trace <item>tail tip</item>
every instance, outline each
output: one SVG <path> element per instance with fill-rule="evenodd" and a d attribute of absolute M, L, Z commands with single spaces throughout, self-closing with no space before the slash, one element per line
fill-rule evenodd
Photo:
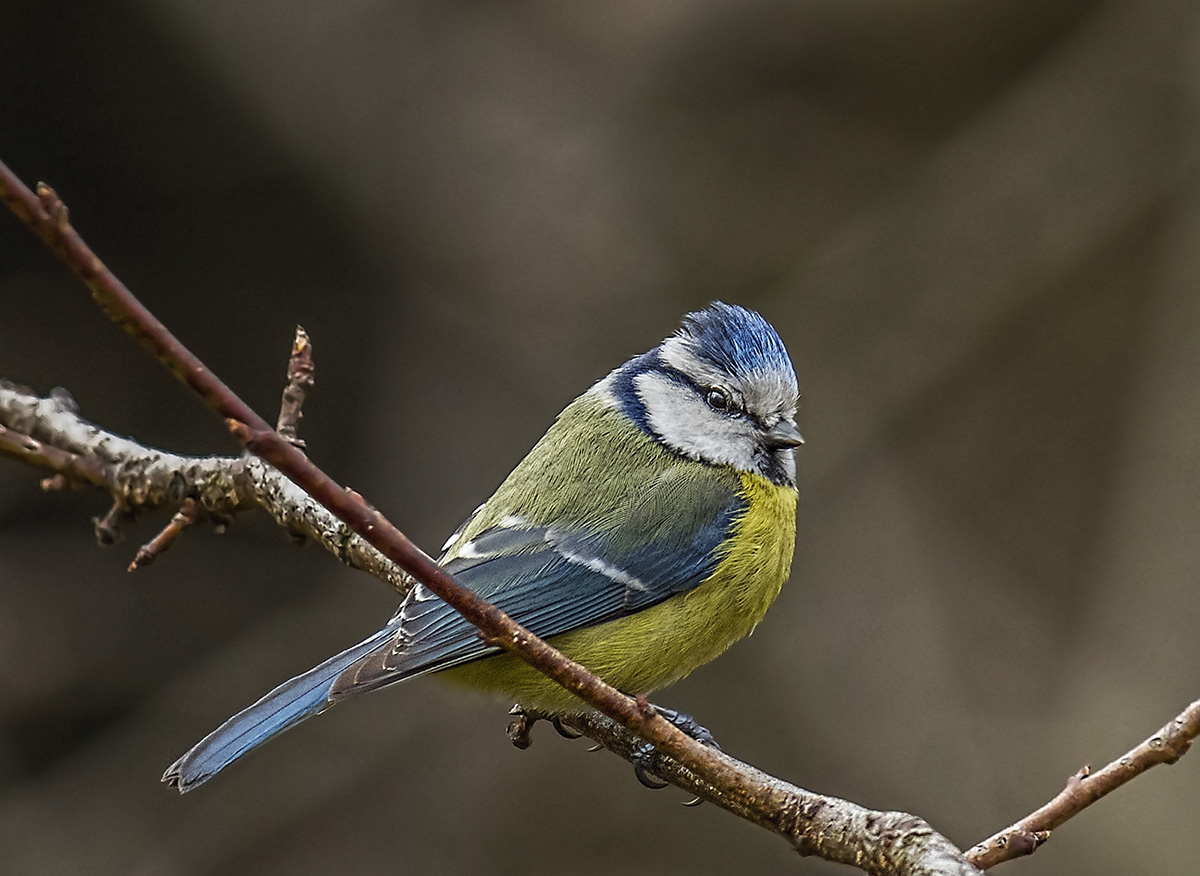
<path fill-rule="evenodd" d="M 170 765 L 161 777 L 161 781 L 170 787 L 174 788 L 182 795 L 206 781 L 210 776 L 205 774 L 195 775 L 185 775 L 185 767 L 184 763 L 185 757 Z"/>

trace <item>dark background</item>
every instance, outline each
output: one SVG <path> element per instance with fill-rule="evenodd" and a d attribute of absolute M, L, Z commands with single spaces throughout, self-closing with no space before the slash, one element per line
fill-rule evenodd
<path fill-rule="evenodd" d="M 793 579 L 755 636 L 658 698 L 697 715 L 733 754 L 808 788 L 920 814 L 965 847 L 1040 805 L 1085 761 L 1099 767 L 1200 696 L 1197 571 L 1200 548 L 1200 193 L 1196 187 L 1200 20 L 1186 0 L 559 3 L 169 0 L 81 3 L 9 0 L 0 6 L 0 157 L 26 180 L 54 184 L 89 243 L 170 327 L 268 418 L 275 413 L 294 324 L 311 331 L 319 370 L 302 429 L 313 457 L 431 550 L 493 488 L 567 401 L 609 369 L 671 331 L 682 313 L 718 297 L 761 309 L 789 344 L 803 390 L 799 548 Z M 387 589 L 310 546 L 297 550 L 264 517 L 244 517 L 222 538 L 197 529 L 148 570 L 127 576 L 123 567 L 165 520 L 145 520 L 116 548 L 95 547 L 88 518 L 106 510 L 101 494 L 42 494 L 38 472 L 0 460 L 0 861 L 10 874 L 623 873 L 842 873 L 709 806 L 684 810 L 679 791 L 644 792 L 625 763 L 540 731 L 528 753 L 506 743 L 504 705 L 423 681 L 355 702 L 289 733 L 182 800 L 157 782 L 163 767 L 220 721 L 284 679 L 379 627 L 395 603 Z M 0 374 L 43 390 L 65 385 L 99 424 L 179 452 L 231 452 L 220 423 L 99 314 L 83 290 L 13 219 L 0 215 Z M 1200 854 L 1200 754 L 1144 777 L 1063 828 L 1014 874 L 1194 873 Z"/>

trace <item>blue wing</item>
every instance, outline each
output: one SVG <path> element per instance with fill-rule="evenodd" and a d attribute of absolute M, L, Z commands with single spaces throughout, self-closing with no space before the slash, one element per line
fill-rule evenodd
<path fill-rule="evenodd" d="M 676 508 L 651 486 L 638 501 L 621 526 L 588 528 L 555 524 L 546 527 L 511 514 L 460 546 L 443 568 L 539 636 L 546 638 L 631 614 L 698 585 L 714 571 L 721 558 L 720 548 L 746 503 L 730 485 L 711 482 L 699 497 L 693 489 L 683 497 L 670 493 Z M 409 595 L 395 619 L 400 627 L 390 647 L 377 650 L 355 663 L 334 683 L 330 696 L 332 701 L 416 675 L 464 663 L 497 650 L 481 641 L 475 627 L 421 585 Z"/>

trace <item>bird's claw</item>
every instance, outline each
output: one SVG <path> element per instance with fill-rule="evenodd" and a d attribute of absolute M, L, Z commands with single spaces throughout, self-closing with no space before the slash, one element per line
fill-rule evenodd
<path fill-rule="evenodd" d="M 581 738 L 586 735 L 563 723 L 559 716 L 552 716 L 549 720 L 559 735 L 568 740 L 573 740 Z"/>
<path fill-rule="evenodd" d="M 654 710 L 662 717 L 684 733 L 701 744 L 721 751 L 720 747 L 709 730 L 694 720 L 690 715 L 675 710 L 654 706 Z M 632 759 L 636 777 L 643 786 L 655 790 L 663 788 L 670 784 L 653 773 L 652 766 L 657 751 L 651 743 L 643 743 L 634 753 Z M 685 805 L 696 805 L 697 801 Z"/>
<path fill-rule="evenodd" d="M 655 753 L 655 747 L 649 743 L 644 743 L 634 752 L 633 761 L 635 775 L 640 784 L 651 790 L 657 790 L 667 787 L 669 783 L 652 774 L 649 769 Z"/>

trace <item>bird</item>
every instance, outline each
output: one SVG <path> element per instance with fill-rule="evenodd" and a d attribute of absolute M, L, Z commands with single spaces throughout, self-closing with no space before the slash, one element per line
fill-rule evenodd
<path fill-rule="evenodd" d="M 684 316 L 678 329 L 653 348 L 614 369 L 571 402 L 493 494 L 448 538 L 439 561 L 446 572 L 615 687 L 630 695 L 648 695 L 679 680 L 755 629 L 789 577 L 795 547 L 797 498 L 795 449 L 804 442 L 795 422 L 800 391 L 788 352 L 773 326 L 754 310 L 718 301 Z M 584 712 L 590 707 L 517 657 L 481 639 L 475 627 L 422 584 L 414 586 L 387 624 L 375 634 L 278 687 L 210 733 L 168 768 L 161 779 L 184 793 L 205 782 L 245 753 L 344 699 L 425 674 L 512 697 L 522 709 L 558 716 Z M 662 712 L 699 738 L 707 732 L 683 713 Z"/>

